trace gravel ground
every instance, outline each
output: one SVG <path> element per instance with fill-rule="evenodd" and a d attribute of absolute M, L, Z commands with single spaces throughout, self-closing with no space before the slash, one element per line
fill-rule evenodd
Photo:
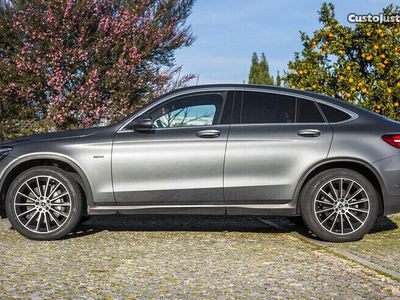
<path fill-rule="evenodd" d="M 383 217 L 379 219 L 371 233 L 365 236 L 363 240 L 351 243 L 339 244 L 334 244 L 332 249 L 337 249 L 344 250 L 373 262 L 387 269 L 400 272 L 400 214 L 391 216 L 390 218 Z"/>
<path fill-rule="evenodd" d="M 76 233 L 61 241 L 49 242 L 36 242 L 27 240 L 11 229 L 7 220 L 0 220 L 0 298 L 94 298 L 146 298 L 167 299 L 218 298 L 222 299 L 247 298 L 400 298 L 400 283 L 333 254 L 321 248 L 302 241 L 289 232 L 278 231 L 254 218 L 224 217 L 187 217 L 103 216 L 93 218 L 81 226 Z M 282 218 L 269 218 L 275 222 L 286 224 Z M 399 247 L 395 255 L 399 256 Z"/>

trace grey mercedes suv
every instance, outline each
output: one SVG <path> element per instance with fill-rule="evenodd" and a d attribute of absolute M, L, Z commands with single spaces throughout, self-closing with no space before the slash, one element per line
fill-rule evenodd
<path fill-rule="evenodd" d="M 15 229 L 27 238 L 38 240 L 51 240 L 61 238 L 74 229 L 82 219 L 93 215 L 116 214 L 269 215 L 301 216 L 306 226 L 317 236 L 326 241 L 343 242 L 361 239 L 372 227 L 377 217 L 400 211 L 400 124 L 376 114 L 329 97 L 308 92 L 278 87 L 243 85 L 211 85 L 180 89 L 162 96 L 122 121 L 108 127 L 44 134 L 21 138 L 0 143 L 0 191 L 1 215 L 8 218 Z"/>

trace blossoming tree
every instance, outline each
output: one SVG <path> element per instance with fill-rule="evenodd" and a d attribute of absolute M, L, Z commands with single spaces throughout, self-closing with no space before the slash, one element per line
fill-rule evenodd
<path fill-rule="evenodd" d="M 174 50 L 191 45 L 194 39 L 186 21 L 193 5 L 193 0 L 32 0 L 0 0 L 0 137 L 7 138 L 19 132 L 27 133 L 39 130 L 60 129 L 94 125 L 105 120 L 109 121 L 125 115 L 146 100 L 163 90 L 174 81 L 176 85 L 182 85 L 190 79 L 190 75 L 182 76 L 177 82 L 175 76 L 178 71 L 174 59 Z M 16 128 L 15 119 L 32 120 L 30 128 Z"/>

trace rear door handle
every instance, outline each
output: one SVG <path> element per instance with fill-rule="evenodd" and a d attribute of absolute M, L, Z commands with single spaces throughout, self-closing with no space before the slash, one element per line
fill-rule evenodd
<path fill-rule="evenodd" d="M 300 136 L 307 137 L 317 137 L 321 135 L 321 132 L 319 130 L 315 129 L 303 129 L 305 130 L 301 130 L 296 133 Z"/>
<path fill-rule="evenodd" d="M 197 131 L 196 135 L 201 138 L 216 138 L 220 136 L 221 134 L 221 132 L 217 130 L 203 130 L 198 132 Z"/>

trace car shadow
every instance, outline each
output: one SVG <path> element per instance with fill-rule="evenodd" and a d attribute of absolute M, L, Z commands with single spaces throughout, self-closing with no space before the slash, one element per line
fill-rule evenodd
<path fill-rule="evenodd" d="M 163 232 L 167 231 L 172 232 L 182 231 L 183 232 L 244 232 L 277 233 L 279 230 L 262 222 L 259 217 L 221 216 L 190 216 L 178 215 L 174 216 L 164 215 L 108 215 L 104 216 L 93 216 L 87 221 L 79 225 L 75 231 L 66 236 L 67 239 L 72 238 L 95 234 L 103 231 L 120 232 L 124 231 L 151 232 Z"/>
<path fill-rule="evenodd" d="M 378 218 L 373 228 L 370 233 L 371 234 L 382 232 L 389 231 L 393 230 L 398 229 L 398 225 L 389 218 L 385 216 L 383 217 Z"/>
<path fill-rule="evenodd" d="M 311 232 L 301 225 L 296 225 L 284 217 L 268 217 L 248 216 L 244 217 L 236 216 L 178 216 L 154 215 L 150 216 L 142 215 L 108 215 L 104 216 L 94 216 L 84 223 L 80 224 L 74 231 L 65 237 L 67 239 L 81 237 L 96 234 L 103 231 L 120 232 L 124 231 L 141 232 L 163 232 L 167 231 L 174 232 L 180 231 L 185 232 L 228 232 L 281 233 L 296 232 L 303 236 L 314 239 L 318 239 Z M 387 217 L 379 217 L 373 229 L 369 234 L 374 234 L 385 231 L 396 230 L 399 226 Z"/>

